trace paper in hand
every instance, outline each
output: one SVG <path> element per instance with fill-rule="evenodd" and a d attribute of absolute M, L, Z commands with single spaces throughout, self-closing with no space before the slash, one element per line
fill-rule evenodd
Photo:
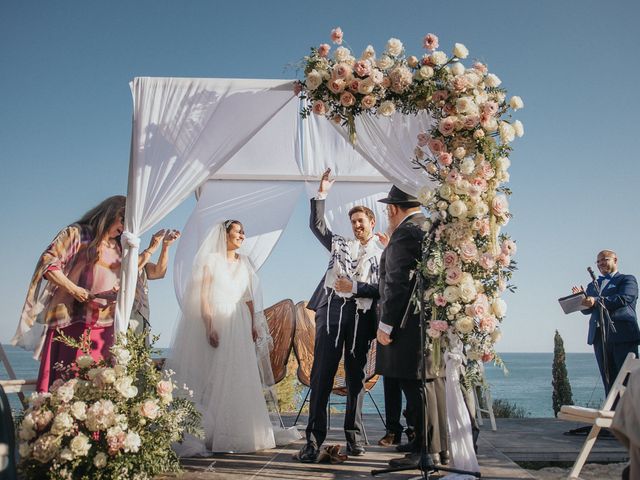
<path fill-rule="evenodd" d="M 588 309 L 589 308 L 581 303 L 586 297 L 585 291 L 582 291 L 577 293 L 564 297 L 558 299 L 559 302 L 565 314 L 573 313 L 574 312 Z"/>

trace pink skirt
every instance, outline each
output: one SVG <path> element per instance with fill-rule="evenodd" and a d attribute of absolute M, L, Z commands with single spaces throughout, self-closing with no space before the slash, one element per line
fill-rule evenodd
<path fill-rule="evenodd" d="M 47 392 L 50 386 L 57 378 L 61 378 L 61 372 L 54 368 L 56 363 L 61 362 L 65 365 L 69 365 L 84 354 L 81 350 L 68 346 L 60 341 L 54 340 L 57 335 L 57 329 L 51 328 L 47 331 L 41 355 L 41 361 L 37 384 L 37 392 Z M 107 358 L 110 354 L 109 350 L 114 344 L 114 327 L 112 325 L 107 327 L 91 327 L 91 344 L 90 355 L 97 361 Z M 59 329 L 67 336 L 79 340 L 89 325 L 82 323 L 74 323 Z"/>

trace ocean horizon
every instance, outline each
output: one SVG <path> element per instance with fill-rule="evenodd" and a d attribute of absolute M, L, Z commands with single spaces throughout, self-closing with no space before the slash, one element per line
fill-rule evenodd
<path fill-rule="evenodd" d="M 506 401 L 519 407 L 530 417 L 553 417 L 552 400 L 552 370 L 553 352 L 531 353 L 519 353 L 501 353 L 500 355 L 508 370 L 507 375 L 499 368 L 491 364 L 485 364 L 485 378 L 491 390 L 492 398 Z M 599 405 L 604 400 L 604 392 L 593 353 L 566 353 L 566 364 L 575 405 L 590 406 Z M 39 363 L 32 358 L 32 353 L 10 345 L 2 345 L 18 378 L 37 378 Z M 383 385 L 380 379 L 370 393 L 380 409 L 384 409 Z M 375 407 L 369 398 L 365 398 L 364 413 L 376 413 Z M 17 396 L 10 393 L 9 397 L 12 408 L 20 409 L 21 405 Z M 339 404 L 344 400 L 338 397 L 334 399 L 338 410 L 345 408 Z M 0 378 L 4 379 L 8 378 L 5 368 L 0 368 Z"/>

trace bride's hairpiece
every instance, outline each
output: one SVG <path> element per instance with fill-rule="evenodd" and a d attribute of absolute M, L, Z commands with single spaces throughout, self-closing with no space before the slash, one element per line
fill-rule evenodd
<path fill-rule="evenodd" d="M 231 225 L 235 223 L 240 223 L 239 221 L 231 219 L 223 221 L 223 224 L 225 231 L 228 231 Z"/>

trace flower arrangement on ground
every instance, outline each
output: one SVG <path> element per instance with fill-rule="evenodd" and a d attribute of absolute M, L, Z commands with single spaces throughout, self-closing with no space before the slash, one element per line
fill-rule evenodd
<path fill-rule="evenodd" d="M 151 356 L 156 351 L 145 345 L 145 335 L 130 331 L 120 335 L 111 350 L 112 356 L 109 360 L 97 362 L 87 353 L 63 371 L 65 380 L 56 380 L 47 393 L 32 394 L 29 407 L 24 413 L 18 428 L 20 461 L 19 469 L 26 478 L 75 479 L 109 479 L 124 478 L 147 479 L 164 472 L 176 472 L 180 470 L 178 458 L 171 448 L 171 444 L 182 440 L 184 433 L 201 434 L 199 413 L 188 397 L 186 386 L 179 389 L 171 379 L 172 371 L 158 371 Z M 61 335 L 59 340 L 88 352 L 88 334 L 79 342 Z"/>
<path fill-rule="evenodd" d="M 450 334 L 457 335 L 464 345 L 468 360 L 466 380 L 474 380 L 480 362 L 494 361 L 502 365 L 494 347 L 501 335 L 499 327 L 506 314 L 506 303 L 500 298 L 503 291 L 516 289 L 510 282 L 515 266 L 516 243 L 499 230 L 510 220 L 508 198 L 511 192 L 504 184 L 509 181 L 511 142 L 525 133 L 522 123 L 512 118 L 512 113 L 525 106 L 519 96 L 508 98 L 499 78 L 479 61 L 468 67 L 463 62 L 469 55 L 468 49 L 460 43 L 455 44 L 450 55 L 439 49 L 439 37 L 430 33 L 424 37 L 423 46 L 426 52 L 419 56 L 407 56 L 402 42 L 394 38 L 389 40 L 383 53 L 379 57 L 370 45 L 357 59 L 343 43 L 343 32 L 338 28 L 331 33 L 332 41 L 338 45 L 331 58 L 329 44 L 322 44 L 305 57 L 304 78 L 296 87 L 309 104 L 302 112 L 303 118 L 313 113 L 348 126 L 352 142 L 356 141 L 354 117 L 363 114 L 390 116 L 397 111 L 406 114 L 428 111 L 432 120 L 432 128 L 418 135 L 413 158 L 407 159 L 426 171 L 434 184 L 421 189 L 418 198 L 430 214 L 431 222 L 438 222 L 433 240 L 425 244 L 424 257 L 418 268 L 429 288 L 421 294 L 430 313 L 428 340 L 437 362 Z M 419 306 L 423 299 L 416 297 Z"/>

